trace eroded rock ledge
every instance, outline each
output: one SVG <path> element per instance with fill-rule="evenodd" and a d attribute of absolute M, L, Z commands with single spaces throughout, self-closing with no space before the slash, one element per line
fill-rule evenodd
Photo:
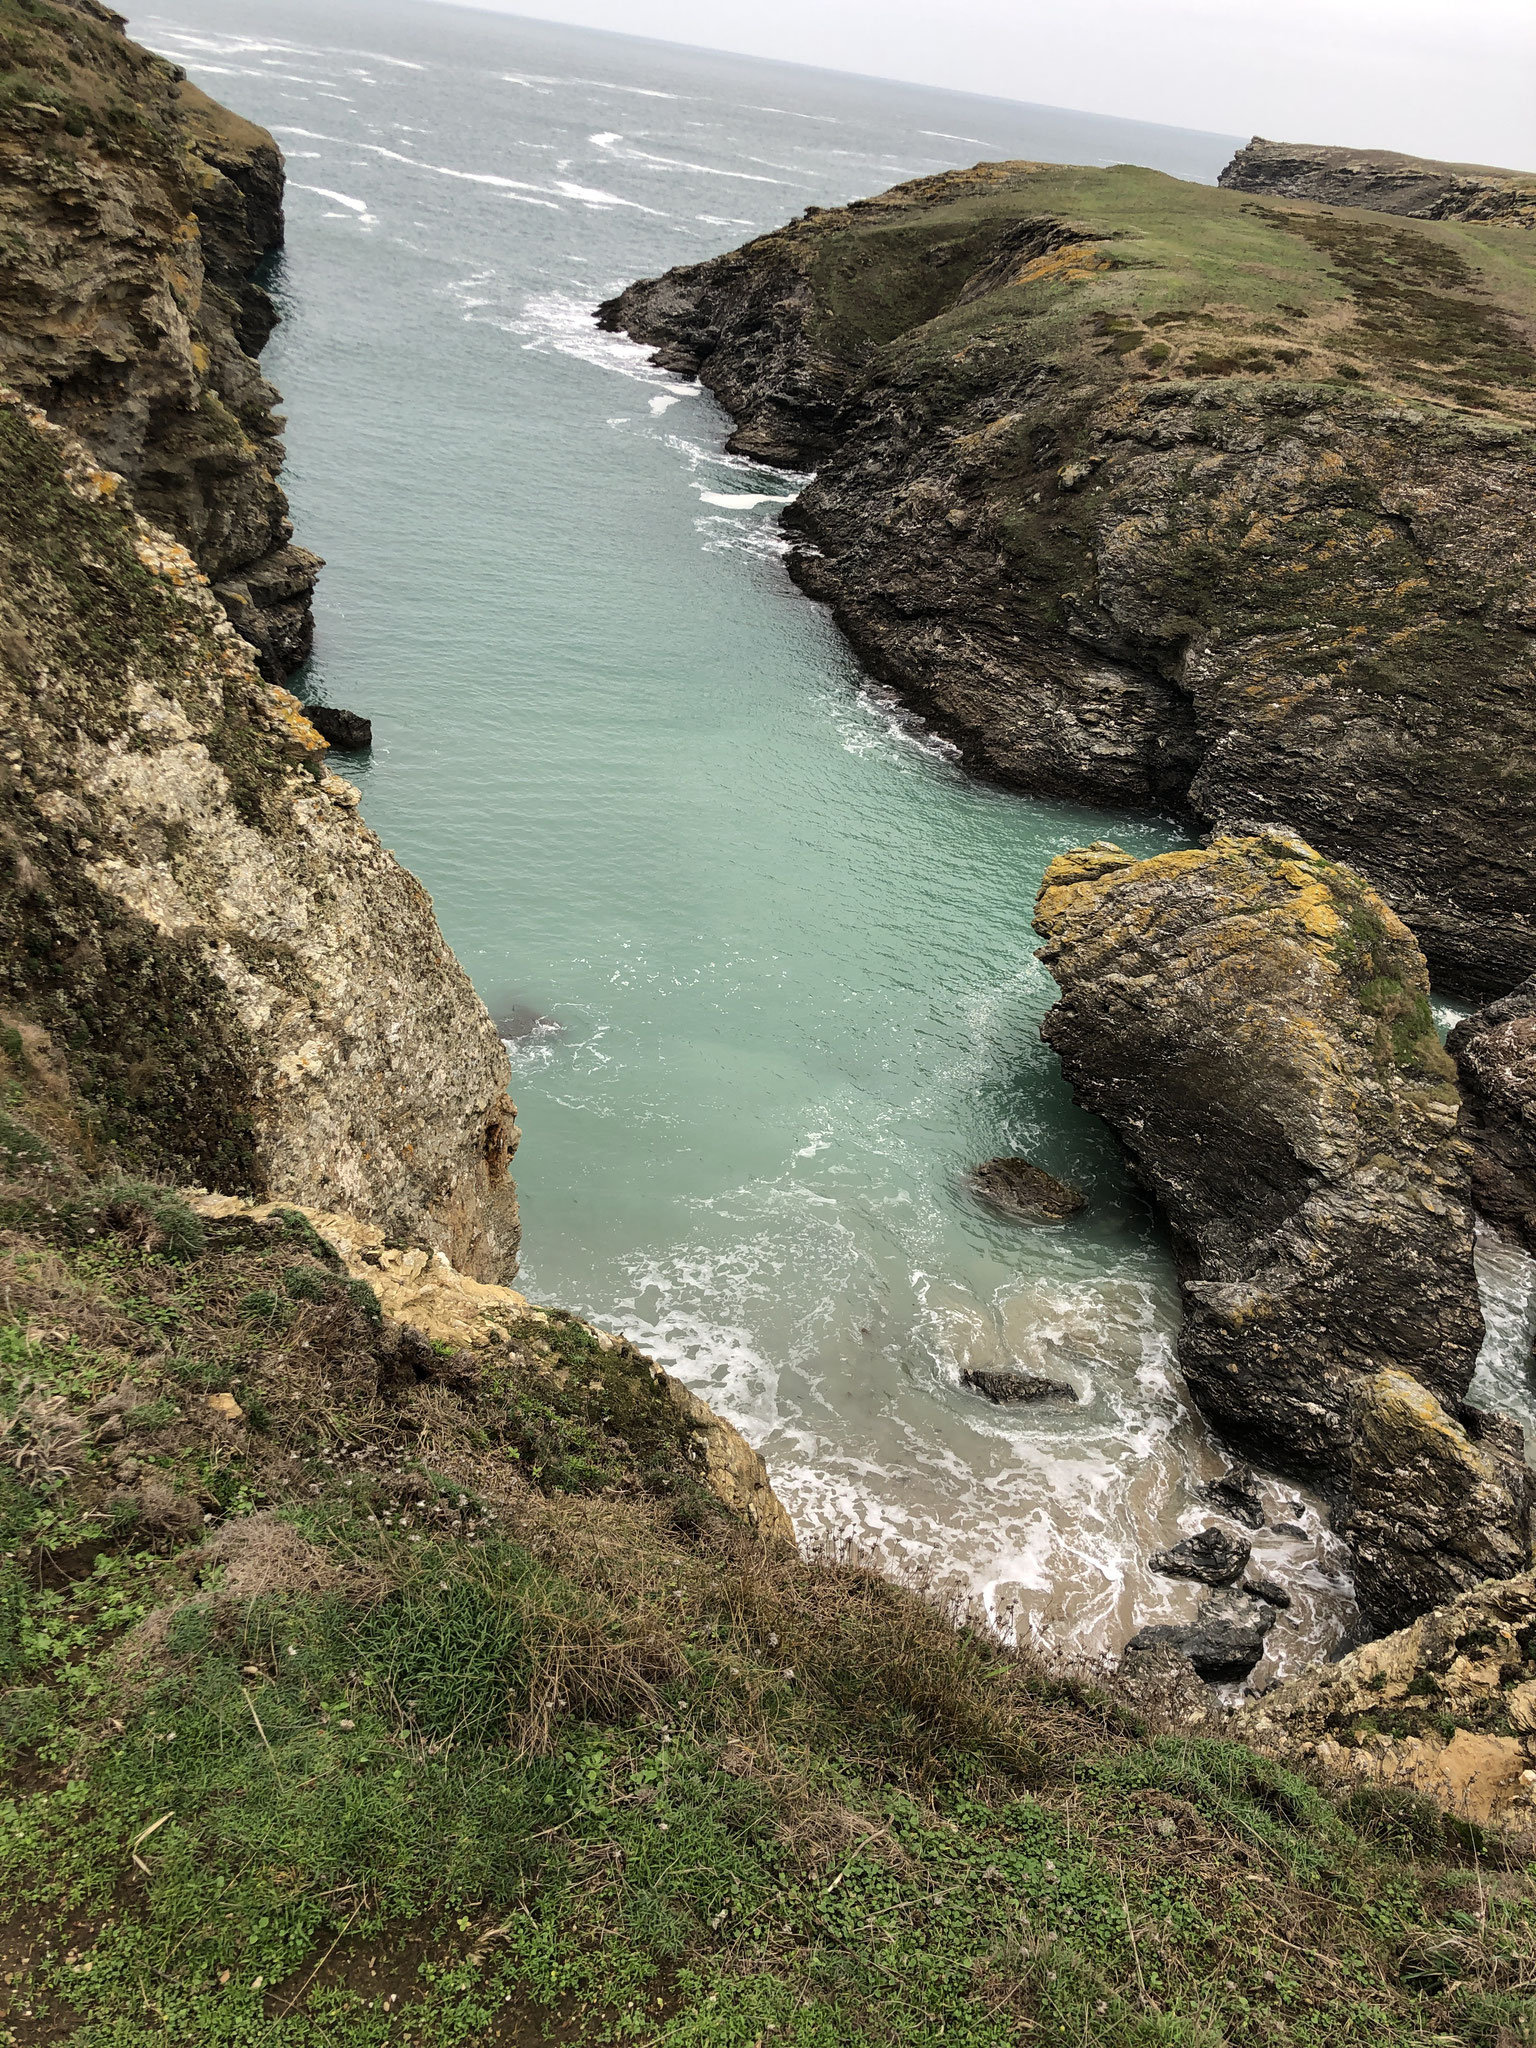
<path fill-rule="evenodd" d="M 279 1202 L 259 1204 L 194 1188 L 185 1192 L 195 1214 L 216 1221 L 245 1216 L 259 1223 L 297 1211 L 338 1256 L 350 1277 L 371 1286 L 385 1315 L 416 1330 L 439 1345 L 475 1352 L 533 1335 L 549 1322 L 549 1314 L 510 1287 L 480 1282 L 456 1271 L 442 1252 L 391 1243 L 381 1229 L 354 1216 Z M 683 1384 L 621 1337 L 582 1323 L 604 1353 L 619 1352 L 622 1361 L 647 1374 L 656 1393 L 688 1431 L 688 1458 L 709 1491 L 766 1541 L 795 1545 L 793 1522 L 772 1488 L 764 1461 L 735 1427 Z"/>
<path fill-rule="evenodd" d="M 140 510 L 189 548 L 272 681 L 295 669 L 310 650 L 317 557 L 296 545 L 278 476 L 284 461 L 279 394 L 261 376 L 255 360 L 276 322 L 271 302 L 250 273 L 282 243 L 282 158 L 270 135 L 209 99 L 171 65 L 124 38 L 122 17 L 91 0 L 35 0 L 21 21 L 8 14 L 4 25 L 7 90 L 0 104 L 0 376 L 81 438 L 99 463 L 128 479 Z"/>
<path fill-rule="evenodd" d="M 1530 1562 L 1531 1484 L 1517 1426 L 1464 1404 L 1483 1330 L 1473 1265 L 1467 1146 L 1458 1136 L 1454 1071 L 1433 1030 L 1425 965 L 1409 931 L 1371 888 L 1294 836 L 1272 828 L 1140 862 L 1106 843 L 1058 858 L 1046 872 L 1035 915 L 1045 962 L 1063 991 L 1041 1027 L 1082 1104 L 1107 1120 L 1172 1225 L 1184 1313 L 1178 1358 L 1196 1403 L 1225 1437 L 1278 1467 L 1308 1472 L 1331 1496 L 1366 1611 L 1394 1624 Z"/>
<path fill-rule="evenodd" d="M 1197 186 L 1124 166 L 1099 173 L 1015 162 L 920 179 L 844 209 L 818 210 L 727 255 L 634 285 L 600 310 L 600 321 L 655 346 L 661 363 L 701 378 L 735 417 L 734 449 L 817 471 L 787 515 L 794 578 L 827 603 L 864 662 L 960 744 L 967 764 L 1030 791 L 1094 803 L 1182 807 L 1203 825 L 1276 815 L 1365 876 L 1410 925 L 1445 984 L 1503 992 L 1536 969 L 1536 777 L 1536 362 L 1527 331 L 1536 239 L 1509 231 L 1340 211 Z"/>

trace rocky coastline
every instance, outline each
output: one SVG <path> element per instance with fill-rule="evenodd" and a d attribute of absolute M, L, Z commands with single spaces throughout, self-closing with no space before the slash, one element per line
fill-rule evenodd
<path fill-rule="evenodd" d="M 253 272 L 281 239 L 282 161 L 271 139 L 202 97 L 95 0 L 0 0 L 0 1507 L 1 2030 L 21 2043 L 581 2041 L 1169 2043 L 1370 2041 L 1504 2048 L 1524 2036 L 1535 1913 L 1513 1861 L 1535 1844 L 1536 1630 L 1528 1472 L 1514 1431 L 1464 1400 L 1481 1329 L 1471 1259 L 1473 1202 L 1525 1228 L 1528 974 L 1536 961 L 1525 830 L 1526 357 L 1454 242 L 1411 249 L 1457 315 L 1463 397 L 1428 420 L 1402 360 L 1319 395 L 1258 367 L 1259 322 L 1190 308 L 1134 324 L 1123 242 L 1184 301 L 1192 214 L 1164 180 L 985 166 L 806 223 L 609 309 L 727 397 L 751 453 L 824 466 L 797 509 L 796 577 L 831 602 L 869 662 L 965 739 L 970 759 L 1023 787 L 1180 806 L 1216 827 L 1206 847 L 1140 862 L 1098 843 L 1053 864 L 1035 910 L 1062 996 L 1045 1029 L 1081 1099 L 1109 1122 L 1173 1226 L 1186 1317 L 1179 1358 L 1197 1402 L 1234 1444 L 1325 1480 L 1372 1612 L 1409 1627 L 1222 1719 L 1202 1684 L 1250 1670 L 1286 1591 L 1251 1573 L 1247 1538 L 1207 1530 L 1156 1561 L 1211 1588 L 1199 1621 L 1090 1682 L 847 1556 L 803 1557 L 758 1453 L 626 1339 L 521 1295 L 507 1050 L 413 879 L 378 841 L 283 676 L 307 651 L 316 558 L 291 543 L 274 394 L 254 366 L 273 312 Z M 1370 243 L 1242 216 L 1255 247 L 1305 250 L 1284 283 L 1321 323 L 1320 266 L 1342 261 L 1358 330 L 1326 347 L 1367 358 Z M 1026 1227 L 1062 1228 L 1082 1197 L 1012 1157 L 978 1167 L 969 1191 Z M 1430 1024 L 1425 953 L 1496 997 L 1442 1051 Z M 1065 1381 L 977 1369 L 979 1401 L 1072 1400 Z M 1207 1489 L 1213 1510 L 1252 1528 L 1263 1506 L 1246 1466 Z M 1437 674 L 1459 649 L 1460 739 Z"/>

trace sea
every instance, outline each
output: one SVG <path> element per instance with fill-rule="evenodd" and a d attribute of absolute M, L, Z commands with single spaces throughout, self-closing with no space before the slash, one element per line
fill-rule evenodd
<path fill-rule="evenodd" d="M 593 308 L 625 282 L 728 249 L 798 213 L 981 158 L 1140 164 L 1210 182 L 1242 139 L 774 63 L 417 0 L 177 0 L 131 16 L 130 33 L 183 65 L 192 82 L 272 131 L 288 159 L 287 246 L 267 279 L 283 318 L 263 362 L 284 397 L 296 537 L 323 555 L 314 659 L 295 687 L 373 719 L 372 755 L 337 764 L 360 785 L 366 819 L 431 891 L 442 926 L 508 1039 L 521 1120 L 522 1288 L 632 1336 L 759 1445 L 808 1551 L 868 1559 L 965 1606 L 1006 1634 L 1092 1666 L 1144 1623 L 1192 1617 L 1199 1588 L 1149 1571 L 1149 1554 L 1209 1518 L 1201 1488 L 1232 1463 L 1190 1407 L 1173 1358 L 1178 1303 L 1166 1237 L 1099 1122 L 1077 1109 L 1037 1026 L 1054 995 L 1030 926 L 1039 877 L 1056 853 L 1101 837 L 1142 855 L 1188 843 L 1176 820 L 1025 799 L 962 774 L 951 749 L 862 674 L 826 613 L 789 583 L 778 517 L 807 479 L 724 453 L 730 423 L 708 394 L 594 325 Z M 1267 1478 L 1254 1564 L 1292 1590 L 1257 1683 L 1326 1651 L 1355 1619 L 1344 1555 L 1315 1496 Z M 1530 1415 L 1531 1264 L 1490 1243 L 1483 1262 L 1490 1328 L 1480 1390 Z M 966 1193 L 967 1170 L 995 1154 L 1023 1154 L 1087 1194 L 1083 1215 L 1053 1227 L 1010 1223 Z M 1070 1383 L 1079 1399 L 998 1408 L 960 1383 L 977 1366 L 1016 1367 Z"/>

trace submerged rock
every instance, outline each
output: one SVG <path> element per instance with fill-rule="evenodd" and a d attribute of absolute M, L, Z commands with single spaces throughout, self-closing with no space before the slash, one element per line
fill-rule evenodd
<path fill-rule="evenodd" d="M 1000 1404 L 1033 1402 L 1049 1398 L 1059 1398 L 1076 1402 L 1079 1398 L 1076 1389 L 1069 1383 L 1037 1375 L 990 1368 L 969 1368 L 960 1372 L 961 1385 L 980 1393 L 993 1402 Z"/>
<path fill-rule="evenodd" d="M 1043 1171 L 1022 1157 L 998 1157 L 983 1163 L 966 1175 L 966 1184 L 972 1193 L 999 1211 L 1018 1220 L 1030 1222 L 1060 1221 L 1084 1210 L 1087 1200 L 1078 1190 Z"/>
<path fill-rule="evenodd" d="M 1521 1569 L 1529 1559 L 1529 1472 L 1503 1433 L 1461 1406 L 1482 1342 L 1465 1143 L 1458 1139 L 1454 1070 L 1433 1029 L 1425 964 L 1407 929 L 1372 889 L 1292 835 L 1272 828 L 1140 862 L 1104 842 L 1057 859 L 1044 877 L 1035 923 L 1062 996 L 1041 1025 L 1082 1105 L 1106 1117 L 1172 1224 L 1184 1314 L 1178 1358 L 1196 1403 L 1227 1439 L 1274 1462 L 1310 1469 L 1338 1503 L 1363 1606 L 1384 1621 L 1401 1621 L 1491 1575 Z"/>
<path fill-rule="evenodd" d="M 346 751 L 359 752 L 368 750 L 372 743 L 371 720 L 343 708 L 323 705 L 305 705 L 305 714 L 330 746 Z"/>
<path fill-rule="evenodd" d="M 1150 1568 L 1165 1575 L 1188 1578 L 1214 1586 L 1234 1582 L 1244 1571 L 1250 1555 L 1250 1544 L 1214 1525 L 1209 1525 L 1196 1535 L 1182 1539 L 1166 1550 L 1153 1554 L 1149 1561 Z"/>
<path fill-rule="evenodd" d="M 1471 1180 L 1473 1198 L 1480 1212 L 1527 1251 L 1536 1255 L 1536 979 L 1534 975 L 1509 995 L 1487 1005 L 1460 1022 L 1449 1035 L 1446 1045 L 1456 1061 L 1463 1094 L 1461 1133 L 1472 1147 Z"/>
<path fill-rule="evenodd" d="M 1242 1589 L 1248 1595 L 1270 1606 L 1284 1610 L 1289 1609 L 1293 1602 L 1289 1592 L 1273 1579 L 1250 1572 L 1244 1579 Z"/>

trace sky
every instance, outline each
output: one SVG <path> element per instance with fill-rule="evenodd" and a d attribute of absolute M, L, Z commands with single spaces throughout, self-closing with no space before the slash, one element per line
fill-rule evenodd
<path fill-rule="evenodd" d="M 469 0 L 496 11 L 1176 126 L 1289 140 L 1391 148 L 1466 161 L 1536 170 L 1536 0 L 534 0 Z"/>

